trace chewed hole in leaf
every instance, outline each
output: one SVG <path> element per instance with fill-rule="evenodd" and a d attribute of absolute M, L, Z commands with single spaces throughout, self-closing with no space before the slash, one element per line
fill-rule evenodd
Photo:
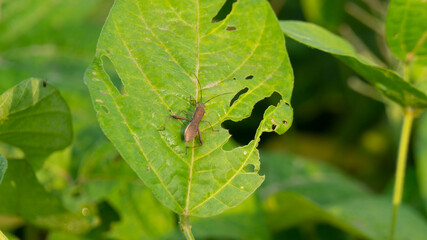
<path fill-rule="evenodd" d="M 282 123 L 286 125 L 287 123 L 288 125 L 288 121 L 286 120 L 282 120 Z"/>
<path fill-rule="evenodd" d="M 276 124 L 272 124 L 272 127 L 271 127 L 273 131 L 277 128 L 277 125 Z"/>
<path fill-rule="evenodd" d="M 104 70 L 108 76 L 109 76 L 111 81 L 116 88 L 118 92 L 122 95 L 125 93 L 125 88 L 122 81 L 117 73 L 115 68 L 113 64 L 109 58 L 105 56 L 103 56 L 102 59 Z"/>
<path fill-rule="evenodd" d="M 230 106 L 234 105 L 233 104 L 240 96 L 248 91 L 248 88 L 243 88 L 245 89 L 240 90 L 232 99 L 230 103 Z"/>
<path fill-rule="evenodd" d="M 244 78 L 247 80 L 249 80 L 254 78 L 254 76 L 252 75 L 248 75 L 248 76 Z"/>
<path fill-rule="evenodd" d="M 237 28 L 234 26 L 227 26 L 226 30 L 229 31 L 235 31 Z"/>
<path fill-rule="evenodd" d="M 109 109 L 107 107 L 103 106 L 101 106 L 102 111 L 107 114 L 109 113 Z"/>
<path fill-rule="evenodd" d="M 247 164 L 243 169 L 244 172 L 255 172 L 255 166 L 252 164 Z"/>
<path fill-rule="evenodd" d="M 223 20 L 231 13 L 233 5 L 238 0 L 226 0 L 226 1 L 222 7 L 221 8 L 216 15 L 216 16 L 213 17 L 211 21 L 213 23 L 219 22 Z"/>
<path fill-rule="evenodd" d="M 222 127 L 229 130 L 230 134 L 232 135 L 234 140 L 241 146 L 247 145 L 255 136 L 256 130 L 263 118 L 264 113 L 267 108 L 271 105 L 277 106 L 277 105 L 282 99 L 281 95 L 275 91 L 271 96 L 263 99 L 255 104 L 250 117 L 237 122 L 232 121 L 228 120 L 222 123 Z"/>

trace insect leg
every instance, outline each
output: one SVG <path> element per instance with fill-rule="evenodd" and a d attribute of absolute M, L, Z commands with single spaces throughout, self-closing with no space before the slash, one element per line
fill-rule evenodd
<path fill-rule="evenodd" d="M 174 119 L 186 120 L 191 122 L 191 119 L 190 119 L 176 115 L 172 115 L 174 114 L 170 115 L 169 116 L 162 129 L 159 129 L 159 131 L 164 131 L 168 122 L 169 121 L 171 117 L 176 118 Z M 190 114 L 186 111 L 183 110 L 178 113 L 184 112 L 188 114 L 189 116 Z"/>
<path fill-rule="evenodd" d="M 194 106 L 196 107 L 197 105 L 197 103 L 195 99 L 193 100 L 190 94 L 190 103 Z"/>
<path fill-rule="evenodd" d="M 183 112 L 186 113 L 186 114 L 192 116 L 190 115 L 193 115 L 188 112 L 184 110 L 181 110 L 179 113 Z"/>
<path fill-rule="evenodd" d="M 209 123 L 210 126 L 213 132 L 218 132 L 218 130 L 214 130 L 212 125 L 209 121 L 205 120 L 201 120 L 201 121 Z"/>
<path fill-rule="evenodd" d="M 198 135 L 200 143 L 202 143 L 197 147 L 199 147 L 203 145 L 202 136 L 199 128 L 197 129 L 198 131 Z"/>

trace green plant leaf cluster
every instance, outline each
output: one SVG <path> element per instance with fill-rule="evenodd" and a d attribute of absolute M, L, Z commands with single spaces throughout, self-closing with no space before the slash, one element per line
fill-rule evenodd
<path fill-rule="evenodd" d="M 18 216 L 17 222 L 21 219 L 43 228 L 54 228 L 77 232 L 84 231 L 92 226 L 87 219 L 80 215 L 72 213 L 65 208 L 59 199 L 46 191 L 36 178 L 34 168 L 40 168 L 45 158 L 53 152 L 64 148 L 70 144 L 72 136 L 71 121 L 71 116 L 67 105 L 56 88 L 38 79 L 28 79 L 5 92 L 0 97 L 1 106 L 0 111 L 0 140 L 7 144 L 21 149 L 25 154 L 25 159 L 10 159 L 6 166 L 6 160 L 1 154 L 0 179 L 4 177 L 3 181 L 0 186 L 0 214 L 8 216 Z"/>
<path fill-rule="evenodd" d="M 267 225 L 274 232 L 293 227 L 305 222 L 320 222 L 327 223 L 353 236 L 364 239 L 389 239 L 391 212 L 391 201 L 386 197 L 376 195 L 369 191 L 362 185 L 349 178 L 335 169 L 294 155 L 263 153 L 261 157 L 265 171 L 269 172 L 270 180 L 260 187 L 260 195 L 264 199 L 263 206 L 266 217 Z M 397 228 L 395 239 L 407 239 L 407 235 L 414 239 L 425 239 L 427 235 L 427 224 L 421 215 L 412 208 L 403 206 Z"/>
<path fill-rule="evenodd" d="M 249 196 L 262 182 L 264 177 L 257 174 L 260 166 L 257 147 L 261 133 L 267 131 L 285 132 L 292 124 L 292 111 L 289 104 L 293 82 L 292 73 L 284 44 L 284 39 L 274 14 L 266 1 L 235 2 L 230 13 L 223 19 L 216 18 L 222 7 L 224 1 L 198 1 L 194 2 L 172 1 L 132 1 L 116 1 L 109 15 L 99 39 L 95 57 L 85 76 L 85 81 L 89 88 L 98 119 L 104 132 L 132 168 L 162 203 L 178 214 L 196 216 L 211 216 L 235 206 Z M 278 91 L 282 98 L 278 105 L 268 108 L 253 141 L 245 146 L 228 151 L 221 149 L 230 136 L 220 125 L 225 120 L 239 121 L 250 116 L 252 105 Z M 171 113 L 178 114 L 181 110 L 194 111 L 189 98 L 205 102 L 205 118 L 217 132 L 212 132 L 209 125 L 202 122 L 200 128 L 204 145 L 194 149 L 200 143 L 196 140 L 190 142 L 188 150 L 182 138 L 183 123 L 172 119 L 166 127 L 166 121 Z M 121 81 L 121 85 L 114 85 L 103 66 L 110 60 Z M 233 96 L 245 88 L 243 93 L 232 102 Z"/>
<path fill-rule="evenodd" d="M 6 143 L 19 148 L 25 152 L 27 159 L 43 159 L 56 150 L 63 149 L 71 143 L 72 136 L 71 121 L 71 116 L 68 107 L 59 92 L 49 84 L 45 83 L 37 79 L 30 79 L 22 82 L 16 86 L 3 93 L 0 97 L 1 106 L 0 111 L 0 140 Z M 40 164 L 39 162 L 34 164 Z"/>
<path fill-rule="evenodd" d="M 399 149 L 394 192 L 393 197 L 392 214 L 384 212 L 381 216 L 386 216 L 391 219 L 391 232 L 380 232 L 375 229 L 369 229 L 372 225 L 362 227 L 362 232 L 375 239 L 389 238 L 393 240 L 396 234 L 402 237 L 409 234 L 410 230 L 404 229 L 397 222 L 398 210 L 402 199 L 410 134 L 413 119 L 426 107 L 426 64 L 425 60 L 427 28 L 426 17 L 427 5 L 426 1 L 409 1 L 391 0 L 389 6 L 385 28 L 386 32 L 385 37 L 392 53 L 401 60 L 396 68 L 392 63 L 390 69 L 379 66 L 357 53 L 347 41 L 318 26 L 308 23 L 293 21 L 281 21 L 281 27 L 285 34 L 294 40 L 332 55 L 344 63 L 370 83 L 383 96 L 400 105 L 404 111 L 404 118 Z M 421 194 L 425 201 L 425 178 L 420 176 Z M 401 210 L 400 215 L 404 215 L 412 221 L 416 221 L 417 216 L 407 217 L 407 210 Z M 410 237 L 424 239 L 424 231 L 416 230 L 417 235 Z M 424 164 L 419 163 L 419 173 L 424 173 Z M 422 131 L 417 141 L 423 142 L 424 137 Z M 360 215 L 367 216 L 372 213 L 360 211 Z M 416 160 L 420 162 L 423 157 L 419 155 Z M 360 199 L 354 203 L 358 204 L 365 201 Z M 374 221 L 380 226 L 381 219 Z M 384 204 L 379 204 L 379 208 L 384 206 Z M 388 224 L 383 224 L 382 229 Z M 421 223 L 418 227 L 422 230 Z M 341 222 L 348 220 L 340 219 Z M 418 148 L 418 153 L 422 153 Z M 362 14 L 359 8 L 359 14 Z"/>
<path fill-rule="evenodd" d="M 407 107 L 424 109 L 427 105 L 427 95 L 410 83 L 406 81 L 397 73 L 389 69 L 378 66 L 366 59 L 356 53 L 354 49 L 347 41 L 320 27 L 310 23 L 295 21 L 281 21 L 280 24 L 285 34 L 297 41 L 309 46 L 331 54 L 351 68 L 360 75 L 373 86 L 383 95 L 402 106 Z"/>

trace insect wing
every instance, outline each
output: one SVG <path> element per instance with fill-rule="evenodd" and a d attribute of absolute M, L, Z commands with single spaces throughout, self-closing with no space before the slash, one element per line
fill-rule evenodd
<path fill-rule="evenodd" d="M 186 128 L 184 132 L 184 134 L 185 142 L 189 142 L 193 140 L 197 134 L 198 124 L 196 124 L 193 120 Z"/>

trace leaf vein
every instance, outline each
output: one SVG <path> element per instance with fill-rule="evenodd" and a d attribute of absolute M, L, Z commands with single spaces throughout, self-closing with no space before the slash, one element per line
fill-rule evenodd
<path fill-rule="evenodd" d="M 134 140 L 137 145 L 139 150 L 146 160 L 152 171 L 157 177 L 158 178 L 160 183 L 164 188 L 178 207 L 182 210 L 182 208 L 175 198 L 169 190 L 156 170 L 151 164 L 152 163 L 148 160 L 147 156 L 140 143 L 137 139 L 136 133 L 134 131 L 127 122 L 127 121 L 116 102 L 117 101 L 113 101 L 113 102 L 122 118 L 124 122 L 131 134 Z M 115 21 L 113 21 L 115 27 L 119 35 L 120 40 L 121 40 L 124 47 L 125 47 L 129 54 L 132 58 L 134 63 L 142 74 L 144 75 L 146 80 L 155 93 L 159 98 L 162 102 L 163 105 L 170 109 L 169 107 L 159 93 L 157 92 L 148 78 L 141 68 L 141 66 L 137 63 L 130 50 L 123 38 L 119 29 Z"/>
<path fill-rule="evenodd" d="M 145 26 L 147 30 L 149 30 L 152 35 L 159 43 L 164 49 L 166 53 L 170 56 L 173 62 L 180 68 L 181 68 L 184 73 L 191 79 L 191 77 L 187 71 L 176 59 L 174 56 L 167 47 L 159 38 L 154 32 L 147 24 L 145 18 L 143 17 L 143 13 L 140 4 L 139 0 L 137 3 L 137 4 L 140 15 L 137 15 L 138 18 L 142 21 Z M 132 13 L 131 10 L 130 13 Z"/>
<path fill-rule="evenodd" d="M 246 64 L 253 55 L 260 45 L 262 37 L 263 37 L 266 28 L 267 22 L 267 15 L 265 18 L 264 25 L 263 25 L 261 33 L 260 32 L 259 37 L 256 42 L 255 46 L 246 58 L 242 61 L 240 65 L 239 65 L 229 74 L 223 79 L 209 85 L 211 87 L 212 87 L 219 84 L 223 82 L 230 77 L 236 72 L 245 64 Z M 264 9 L 267 10 L 267 8 Z"/>

